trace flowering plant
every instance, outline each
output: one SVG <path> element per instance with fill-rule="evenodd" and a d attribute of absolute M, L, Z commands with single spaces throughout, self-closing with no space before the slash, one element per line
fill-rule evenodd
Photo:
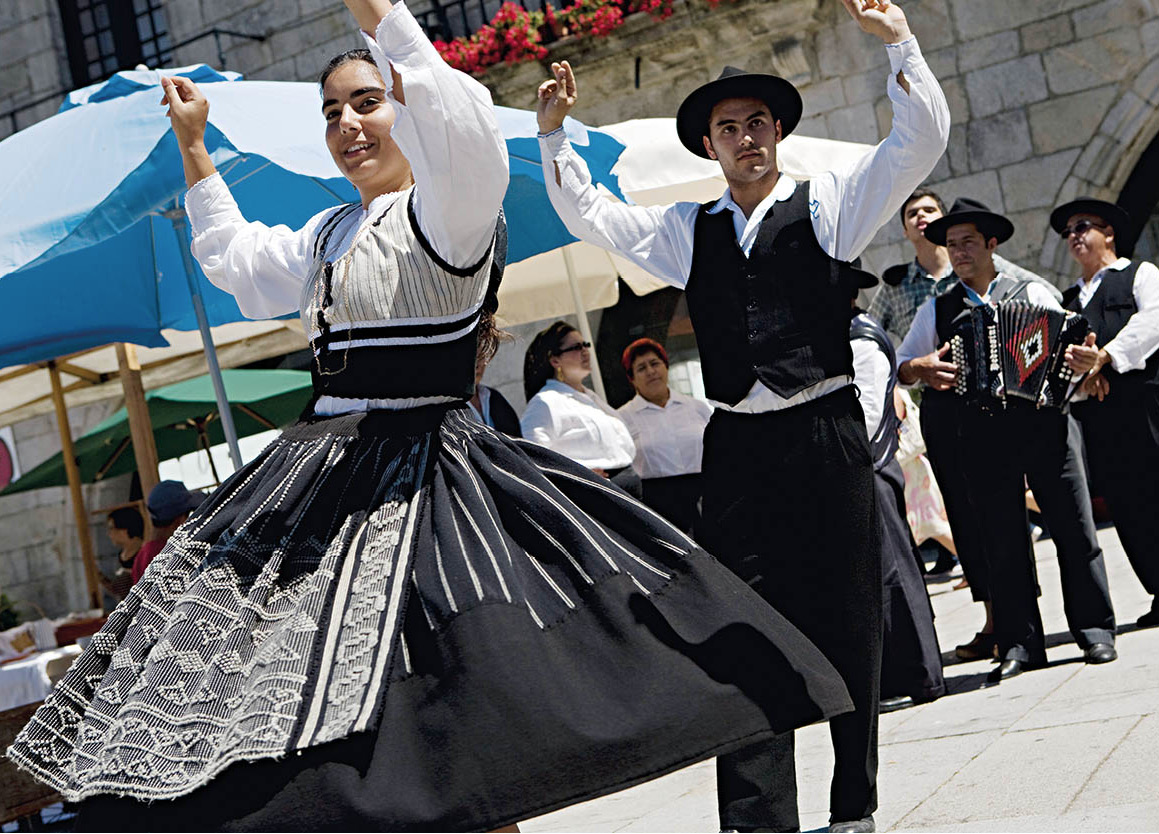
<path fill-rule="evenodd" d="M 434 42 L 435 48 L 451 67 L 470 73 L 480 73 L 488 67 L 503 61 L 509 64 L 541 59 L 548 55 L 539 30 L 544 22 L 544 14 L 540 12 L 529 12 L 514 2 L 508 0 L 500 8 L 490 22 L 468 37 L 458 37 L 449 42 L 439 40 Z"/>
<path fill-rule="evenodd" d="M 560 10 L 558 17 L 563 23 L 568 33 L 581 37 L 588 35 L 603 37 L 622 25 L 624 17 L 624 4 L 615 0 L 575 0 L 572 4 Z"/>
<path fill-rule="evenodd" d="M 631 0 L 630 11 L 633 13 L 641 11 L 648 13 L 650 16 L 658 20 L 665 20 L 673 14 L 673 0 Z M 715 0 L 718 4 L 720 0 Z M 708 1 L 712 4 L 712 0 Z"/>

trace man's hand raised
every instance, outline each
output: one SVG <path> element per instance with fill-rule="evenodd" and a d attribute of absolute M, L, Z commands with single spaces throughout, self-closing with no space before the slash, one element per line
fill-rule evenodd
<path fill-rule="evenodd" d="M 577 89 L 574 73 L 568 61 L 552 63 L 551 68 L 553 77 L 545 81 L 539 86 L 537 94 L 537 121 L 541 133 L 548 133 L 562 126 L 565 117 L 575 105 L 577 98 Z"/>
<path fill-rule="evenodd" d="M 898 43 L 910 37 L 911 33 L 904 13 L 897 5 L 889 0 L 842 0 L 844 6 L 863 31 L 874 35 L 886 43 Z"/>
<path fill-rule="evenodd" d="M 954 363 L 942 361 L 949 348 L 948 342 L 937 351 L 922 357 L 918 357 L 903 363 L 899 369 L 899 378 L 903 383 L 908 385 L 921 381 L 935 390 L 942 391 L 949 390 L 954 384 L 957 378 L 958 368 Z"/>

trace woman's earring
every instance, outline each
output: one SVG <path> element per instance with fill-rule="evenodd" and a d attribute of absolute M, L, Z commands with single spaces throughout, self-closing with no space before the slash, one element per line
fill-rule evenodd
<path fill-rule="evenodd" d="M 555 366 L 555 377 L 557 381 L 564 381 L 564 376 L 562 370 L 562 366 Z"/>

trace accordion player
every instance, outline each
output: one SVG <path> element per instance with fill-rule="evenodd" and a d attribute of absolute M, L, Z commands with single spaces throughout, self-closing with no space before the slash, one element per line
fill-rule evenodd
<path fill-rule="evenodd" d="M 950 359 L 959 368 L 953 391 L 984 408 L 1004 408 L 1011 398 L 1030 401 L 1040 408 L 1064 408 L 1074 391 L 1071 386 L 1073 373 L 1066 361 L 1066 350 L 1069 345 L 1082 343 L 1089 331 L 1087 319 L 1075 313 L 1033 304 L 1022 300 L 1007 300 L 969 308 L 954 323 L 954 331 L 950 341 Z"/>

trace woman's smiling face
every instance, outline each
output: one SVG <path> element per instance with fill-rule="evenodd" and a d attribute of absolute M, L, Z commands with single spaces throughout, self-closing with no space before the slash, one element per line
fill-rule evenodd
<path fill-rule="evenodd" d="M 409 176 L 409 165 L 391 136 L 396 113 L 386 94 L 385 83 L 376 66 L 363 60 L 350 60 L 332 71 L 324 83 L 322 112 L 326 122 L 326 143 L 339 169 L 358 189 L 367 203 L 375 196 L 398 188 Z"/>

